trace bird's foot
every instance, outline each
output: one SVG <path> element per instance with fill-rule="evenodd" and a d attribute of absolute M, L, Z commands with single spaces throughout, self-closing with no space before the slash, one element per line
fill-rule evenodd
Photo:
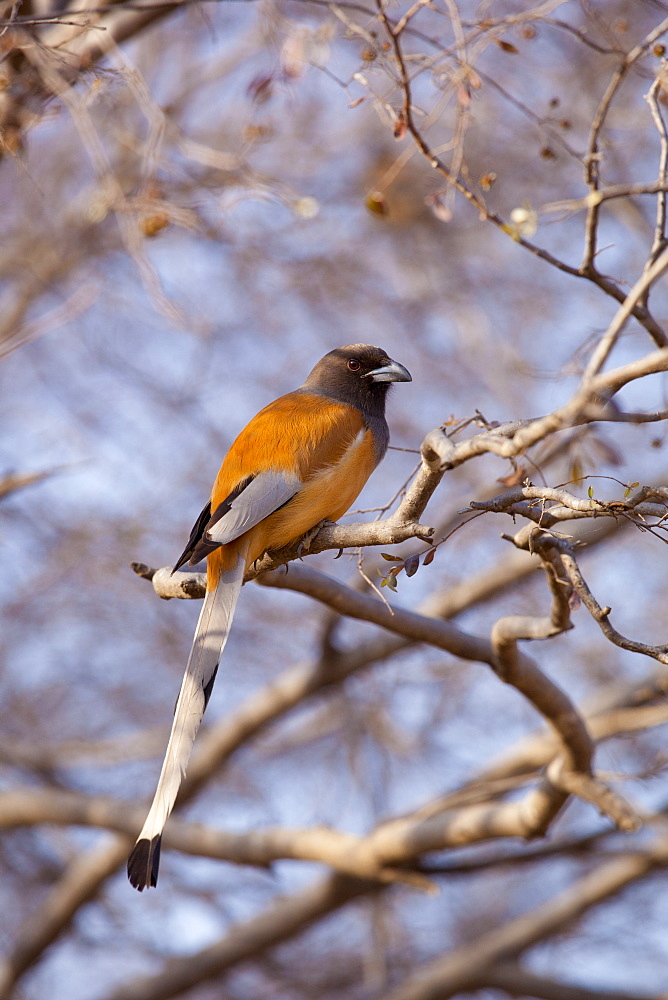
<path fill-rule="evenodd" d="M 300 560 L 304 554 L 308 554 L 311 544 L 321 529 L 326 526 L 330 526 L 336 523 L 327 519 L 323 519 L 306 533 L 304 535 L 301 539 L 297 551 L 297 555 Z"/>

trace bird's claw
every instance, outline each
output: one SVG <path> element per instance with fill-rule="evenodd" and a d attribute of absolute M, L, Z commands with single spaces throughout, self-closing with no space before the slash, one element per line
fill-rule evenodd
<path fill-rule="evenodd" d="M 323 519 L 307 532 L 304 535 L 300 541 L 297 550 L 297 556 L 301 561 L 303 554 L 308 554 L 311 544 L 321 529 L 326 526 L 336 524 L 328 519 Z"/>

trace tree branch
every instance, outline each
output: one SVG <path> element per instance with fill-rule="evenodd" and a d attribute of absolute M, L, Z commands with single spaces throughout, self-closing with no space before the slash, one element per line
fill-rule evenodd
<path fill-rule="evenodd" d="M 79 855 L 69 864 L 61 878 L 42 901 L 39 909 L 21 929 L 8 957 L 0 965 L 0 1000 L 9 1000 L 14 994 L 14 987 L 19 978 L 27 971 L 50 945 L 68 928 L 79 909 L 95 897 L 102 882 L 116 871 L 126 855 L 130 841 L 114 838 L 105 838 L 101 845 Z M 34 814 L 35 807 L 41 813 L 38 803 L 34 801 L 29 805 L 25 800 L 31 793 L 16 793 Z"/>
<path fill-rule="evenodd" d="M 517 963 L 500 961 L 485 971 L 485 984 L 487 988 L 503 990 L 512 996 L 522 996 L 540 998 L 540 1000 L 663 1000 L 664 995 L 624 991 L 615 988 L 597 989 L 587 989 L 580 985 L 576 986 L 542 976 L 525 969 Z"/>
<path fill-rule="evenodd" d="M 515 958 L 535 944 L 549 938 L 574 922 L 590 909 L 668 862 L 668 839 L 665 835 L 655 839 L 645 850 L 624 855 L 599 865 L 586 875 L 576 881 L 566 890 L 546 902 L 499 927 L 480 935 L 471 943 L 455 949 L 442 958 L 428 964 L 407 979 L 405 983 L 385 994 L 385 1000 L 443 1000 L 463 991 L 483 987 L 487 981 L 487 969 L 496 966 L 499 961 Z"/>

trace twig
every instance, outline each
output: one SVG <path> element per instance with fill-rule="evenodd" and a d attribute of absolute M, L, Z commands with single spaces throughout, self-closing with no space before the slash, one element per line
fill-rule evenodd
<path fill-rule="evenodd" d="M 658 183 L 665 185 L 668 179 L 668 131 L 662 113 L 659 99 L 661 92 L 665 92 L 667 67 L 664 59 L 661 70 L 649 91 L 647 95 L 647 99 L 651 114 L 660 137 L 660 149 Z M 666 209 L 667 203 L 666 190 L 658 192 L 654 237 L 652 246 L 646 267 L 650 267 L 663 251 L 666 245 Z"/>
<path fill-rule="evenodd" d="M 400 121 L 412 138 L 418 149 L 433 169 L 439 172 L 449 184 L 467 199 L 477 210 L 481 218 L 490 222 L 535 256 L 564 273 L 591 281 L 621 304 L 625 301 L 626 295 L 616 282 L 597 271 L 593 264 L 597 223 L 601 203 L 595 198 L 591 201 L 586 226 L 588 251 L 581 267 L 574 267 L 521 235 L 517 229 L 488 208 L 482 197 L 463 181 L 456 170 L 448 167 L 431 148 L 416 124 L 412 107 L 412 90 L 399 35 L 395 32 L 396 27 L 386 15 L 382 0 L 376 0 L 379 19 L 385 30 L 396 60 L 403 99 Z M 634 63 L 668 28 L 667 18 L 625 57 L 621 67 L 613 77 L 601 103 L 591 131 L 587 160 L 592 172 L 596 167 L 598 154 L 598 136 L 611 101 L 624 75 Z M 668 339 L 665 332 L 642 303 L 636 301 L 631 314 L 649 333 L 658 347 L 668 346 Z M 591 173 L 590 192 L 598 197 L 598 174 Z"/>
<path fill-rule="evenodd" d="M 442 428 L 437 428 L 428 434 L 423 447 L 429 449 L 431 467 L 442 472 L 462 464 L 475 456 L 490 452 L 504 458 L 513 458 L 550 435 L 559 431 L 596 420 L 601 412 L 601 406 L 595 402 L 599 396 L 604 397 L 616 392 L 628 383 L 651 374 L 668 370 L 668 348 L 662 348 L 626 365 L 594 376 L 574 394 L 570 401 L 545 416 L 498 427 L 455 444 L 445 434 Z"/>
<path fill-rule="evenodd" d="M 601 607 L 589 589 L 580 571 L 573 554 L 564 546 L 562 557 L 565 569 L 574 588 L 585 606 L 599 626 L 607 639 L 621 648 L 649 656 L 664 664 L 668 664 L 668 646 L 652 646 L 626 638 L 611 625 L 609 618 L 611 611 L 610 607 Z"/>
<path fill-rule="evenodd" d="M 627 296 L 624 302 L 610 324 L 605 334 L 600 340 L 585 370 L 582 380 L 584 390 L 594 377 L 599 374 L 630 317 L 633 315 L 636 305 L 642 302 L 646 302 L 649 292 L 653 285 L 668 268 L 668 249 L 664 249 L 654 261 L 646 267 L 642 274 Z"/>
<path fill-rule="evenodd" d="M 661 22 L 642 41 L 626 54 L 610 80 L 593 119 L 585 162 L 586 174 L 585 178 L 591 194 L 597 192 L 600 184 L 600 160 L 599 137 L 613 100 L 621 84 L 634 64 L 668 29 L 668 17 Z M 597 274 L 594 262 L 597 249 L 597 236 L 600 207 L 600 202 L 594 197 L 590 205 L 585 226 L 585 247 L 581 269 L 583 274 L 593 276 Z"/>

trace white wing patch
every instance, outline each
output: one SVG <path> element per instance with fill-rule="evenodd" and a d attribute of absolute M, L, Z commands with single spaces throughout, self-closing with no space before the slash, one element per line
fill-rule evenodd
<path fill-rule="evenodd" d="M 237 498 L 233 500 L 229 511 L 206 532 L 205 538 L 220 545 L 228 543 L 253 527 L 288 501 L 302 488 L 303 484 L 296 476 L 287 476 L 282 473 L 270 471 L 262 473 L 255 477 Z"/>

